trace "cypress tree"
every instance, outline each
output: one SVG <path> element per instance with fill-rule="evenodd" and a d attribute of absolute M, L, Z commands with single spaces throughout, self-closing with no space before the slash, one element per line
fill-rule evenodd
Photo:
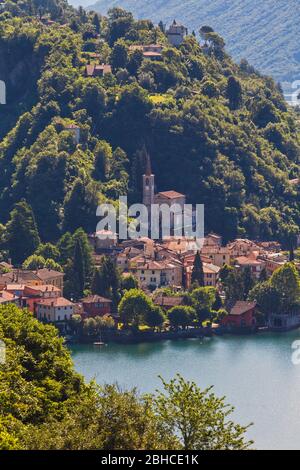
<path fill-rule="evenodd" d="M 204 274 L 203 265 L 199 251 L 197 251 L 197 253 L 195 257 L 193 270 L 192 273 L 191 280 L 192 284 L 196 284 L 200 287 L 204 287 Z"/>
<path fill-rule="evenodd" d="M 85 284 L 85 266 L 83 252 L 81 244 L 79 239 L 77 239 L 75 244 L 73 264 L 73 293 L 76 300 L 80 299 L 83 295 Z"/>

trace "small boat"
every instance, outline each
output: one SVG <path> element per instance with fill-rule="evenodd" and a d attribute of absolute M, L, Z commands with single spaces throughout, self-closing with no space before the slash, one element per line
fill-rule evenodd
<path fill-rule="evenodd" d="M 102 340 L 102 335 L 100 331 L 99 337 L 99 341 L 94 342 L 93 345 L 99 347 L 106 346 L 106 345 Z"/>

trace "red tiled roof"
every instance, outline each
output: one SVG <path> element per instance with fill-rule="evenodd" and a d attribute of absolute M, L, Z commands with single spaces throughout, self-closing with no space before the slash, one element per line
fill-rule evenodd
<path fill-rule="evenodd" d="M 156 305 L 170 307 L 183 305 L 184 299 L 183 297 L 162 296 L 161 296 L 159 296 L 154 300 L 154 304 Z"/>
<path fill-rule="evenodd" d="M 50 279 L 54 277 L 64 277 L 64 273 L 57 271 L 45 268 L 41 269 L 40 268 L 37 272 L 37 275 L 39 279 L 44 280 Z"/>
<path fill-rule="evenodd" d="M 144 53 L 143 51 L 143 56 L 146 57 L 162 57 L 162 54 L 159 52 L 149 51 L 145 51 Z"/>
<path fill-rule="evenodd" d="M 82 303 L 86 304 L 99 303 L 111 303 L 113 302 L 109 299 L 105 298 L 101 296 L 94 295 L 86 298 L 82 299 Z"/>
<path fill-rule="evenodd" d="M 236 301 L 229 309 L 229 314 L 238 316 L 242 315 L 250 310 L 254 309 L 255 308 L 257 304 L 256 302 Z"/>
<path fill-rule="evenodd" d="M 173 190 L 171 190 L 169 191 L 159 192 L 158 195 L 160 195 L 169 199 L 174 199 L 178 198 L 185 197 L 185 195 L 180 193 Z"/>
<path fill-rule="evenodd" d="M 6 291 L 1 291 L 0 294 L 0 304 L 8 302 L 12 302 L 13 301 L 18 300 L 18 297 L 15 297 L 14 294 L 11 293 Z"/>
<path fill-rule="evenodd" d="M 37 302 L 37 305 L 44 305 L 56 307 L 62 307 L 73 306 L 74 304 L 67 299 L 63 297 L 60 297 L 56 298 L 42 299 Z"/>
<path fill-rule="evenodd" d="M 47 292 L 61 292 L 61 288 L 60 290 L 58 287 L 50 285 L 48 285 L 44 284 L 46 285 L 30 286 L 25 286 L 26 289 L 29 289 L 34 291 Z"/>

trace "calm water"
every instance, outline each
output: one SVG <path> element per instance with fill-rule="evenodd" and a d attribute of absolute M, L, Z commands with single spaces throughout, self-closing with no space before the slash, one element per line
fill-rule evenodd
<path fill-rule="evenodd" d="M 293 341 L 300 338 L 300 330 L 284 334 L 264 334 L 242 337 L 227 337 L 207 339 L 169 341 L 126 346 L 111 344 L 101 349 L 92 346 L 71 346 L 76 369 L 89 380 L 95 378 L 99 384 L 117 382 L 124 387 L 137 386 L 141 392 L 151 392 L 160 386 L 159 374 L 169 380 L 178 372 L 188 379 L 195 380 L 202 388 L 213 384 L 217 394 L 226 396 L 229 403 L 236 407 L 235 418 L 242 424 L 255 423 L 248 434 L 255 440 L 255 447 L 261 449 L 300 449 L 300 366 L 293 365 L 291 361 L 291 345 Z"/>

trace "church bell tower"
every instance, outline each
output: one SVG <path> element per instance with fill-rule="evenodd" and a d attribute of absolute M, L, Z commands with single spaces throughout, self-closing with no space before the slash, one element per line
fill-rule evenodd
<path fill-rule="evenodd" d="M 148 153 L 146 153 L 146 170 L 144 175 L 143 176 L 143 204 L 147 207 L 149 216 L 151 213 L 151 205 L 154 204 L 155 190 L 155 177 L 151 169 L 151 164 L 150 157 Z"/>

